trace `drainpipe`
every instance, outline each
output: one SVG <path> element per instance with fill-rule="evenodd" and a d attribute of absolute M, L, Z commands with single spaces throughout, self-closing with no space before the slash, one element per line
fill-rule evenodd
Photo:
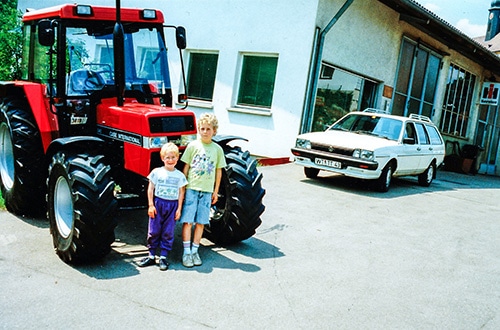
<path fill-rule="evenodd" d="M 324 29 L 320 31 L 319 38 L 315 39 L 315 47 L 313 51 L 313 57 L 310 76 L 306 93 L 306 97 L 300 134 L 311 130 L 312 124 L 312 118 L 318 81 L 321 67 L 322 55 L 326 36 L 331 29 L 354 1 L 355 0 L 347 0 L 335 15 Z"/>

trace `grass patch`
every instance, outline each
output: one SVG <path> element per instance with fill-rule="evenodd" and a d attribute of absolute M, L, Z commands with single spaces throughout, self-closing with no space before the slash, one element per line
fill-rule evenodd
<path fill-rule="evenodd" d="M 1 193 L 0 191 L 0 210 L 5 210 L 5 203 Z"/>

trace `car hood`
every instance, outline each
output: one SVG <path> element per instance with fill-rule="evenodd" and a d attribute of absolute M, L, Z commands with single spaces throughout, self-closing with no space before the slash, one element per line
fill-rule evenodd
<path fill-rule="evenodd" d="M 398 141 L 389 140 L 385 138 L 382 138 L 365 134 L 332 130 L 327 131 L 307 133 L 301 135 L 297 138 L 307 139 L 314 143 L 324 144 L 329 145 L 355 149 L 358 148 L 369 150 L 373 150 L 384 147 L 397 145 Z"/>

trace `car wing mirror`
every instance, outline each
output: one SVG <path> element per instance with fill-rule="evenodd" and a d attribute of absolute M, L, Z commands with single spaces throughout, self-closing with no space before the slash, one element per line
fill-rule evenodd
<path fill-rule="evenodd" d="M 403 140 L 403 144 L 414 145 L 415 143 L 415 139 L 413 138 L 404 138 Z"/>

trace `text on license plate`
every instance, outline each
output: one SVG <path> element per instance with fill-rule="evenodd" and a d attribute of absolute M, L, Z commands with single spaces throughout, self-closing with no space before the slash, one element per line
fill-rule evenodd
<path fill-rule="evenodd" d="M 341 164 L 340 162 L 328 160 L 320 158 L 315 158 L 315 164 L 319 165 L 326 166 L 334 168 L 341 168 Z"/>

